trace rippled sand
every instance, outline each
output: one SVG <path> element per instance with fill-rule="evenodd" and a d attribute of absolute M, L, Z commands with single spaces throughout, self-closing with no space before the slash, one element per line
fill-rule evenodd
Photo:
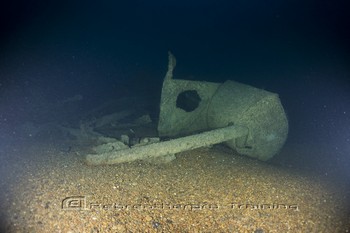
<path fill-rule="evenodd" d="M 19 144 L 1 152 L 1 206 L 2 232 L 222 232 L 346 232 L 349 228 L 349 222 L 347 194 L 341 185 L 306 172 L 302 172 L 295 169 L 271 165 L 234 154 L 230 149 L 220 146 L 205 148 L 178 154 L 177 159 L 167 164 L 152 164 L 145 162 L 138 162 L 108 166 L 90 167 L 84 164 L 84 151 L 74 147 L 70 150 L 65 150 L 66 144 L 33 141 Z"/>

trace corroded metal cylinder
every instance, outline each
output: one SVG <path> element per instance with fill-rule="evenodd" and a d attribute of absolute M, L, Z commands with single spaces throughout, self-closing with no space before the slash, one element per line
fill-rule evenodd
<path fill-rule="evenodd" d="M 239 153 L 262 160 L 267 160 L 275 155 L 284 144 L 288 134 L 288 123 L 287 118 L 281 103 L 277 94 L 273 93 L 247 85 L 232 81 L 225 81 L 217 90 L 210 102 L 207 113 L 208 128 L 217 128 L 224 127 L 228 125 L 238 125 L 247 127 L 250 131 L 246 139 L 236 139 L 226 142 L 227 145 L 234 149 Z"/>
<path fill-rule="evenodd" d="M 247 85 L 232 81 L 227 81 L 223 83 L 216 83 L 196 81 L 181 80 L 172 78 L 173 70 L 176 63 L 175 58 L 169 53 L 169 65 L 167 74 L 164 80 L 162 92 L 158 130 L 160 136 L 167 136 L 174 137 L 187 135 L 203 131 L 224 127 L 231 125 L 236 125 L 248 128 L 249 132 L 247 136 L 233 139 L 225 143 L 230 147 L 239 153 L 265 161 L 274 156 L 281 148 L 285 143 L 288 133 L 288 121 L 282 105 L 277 94 L 273 93 Z"/>

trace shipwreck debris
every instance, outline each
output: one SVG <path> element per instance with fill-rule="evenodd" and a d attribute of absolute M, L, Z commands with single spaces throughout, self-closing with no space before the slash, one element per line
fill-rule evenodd
<path fill-rule="evenodd" d="M 158 128 L 159 137 L 180 137 L 167 141 L 159 141 L 155 140 L 153 144 L 142 143 L 127 149 L 109 151 L 102 153 L 86 155 L 86 164 L 94 165 L 110 164 L 162 158 L 168 161 L 174 158 L 174 154 L 184 151 L 220 143 L 224 143 L 238 153 L 264 161 L 269 159 L 275 155 L 285 143 L 288 133 L 288 121 L 281 103 L 277 94 L 229 80 L 223 83 L 219 83 L 173 79 L 173 71 L 176 65 L 176 58 L 169 52 L 168 70 L 163 83 L 161 98 Z M 121 139 L 125 142 L 130 139 Z"/>
<path fill-rule="evenodd" d="M 227 127 L 213 130 L 189 136 L 179 138 L 167 141 L 153 143 L 148 145 L 140 146 L 136 146 L 132 148 L 128 149 L 124 149 L 117 151 L 113 151 L 104 153 L 96 154 L 90 154 L 86 156 L 86 161 L 88 165 L 101 165 L 121 163 L 127 162 L 131 162 L 137 160 L 146 160 L 163 156 L 170 156 L 180 152 L 190 150 L 215 144 L 241 137 L 245 137 L 248 133 L 248 129 L 244 127 L 236 126 L 229 126 Z"/>

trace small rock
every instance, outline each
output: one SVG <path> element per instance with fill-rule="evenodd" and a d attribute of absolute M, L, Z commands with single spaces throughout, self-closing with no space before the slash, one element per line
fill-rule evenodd
<path fill-rule="evenodd" d="M 162 224 L 156 221 L 152 221 L 152 224 L 153 228 L 157 229 L 157 227 L 158 229 L 161 225 Z"/>

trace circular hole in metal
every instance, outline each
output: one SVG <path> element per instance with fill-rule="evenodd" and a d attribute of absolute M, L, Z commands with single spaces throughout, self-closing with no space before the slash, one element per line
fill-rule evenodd
<path fill-rule="evenodd" d="M 195 110 L 198 107 L 201 100 L 200 96 L 198 95 L 197 91 L 193 90 L 188 90 L 181 92 L 177 97 L 176 103 L 176 107 L 181 109 L 187 112 L 191 112 Z"/>

